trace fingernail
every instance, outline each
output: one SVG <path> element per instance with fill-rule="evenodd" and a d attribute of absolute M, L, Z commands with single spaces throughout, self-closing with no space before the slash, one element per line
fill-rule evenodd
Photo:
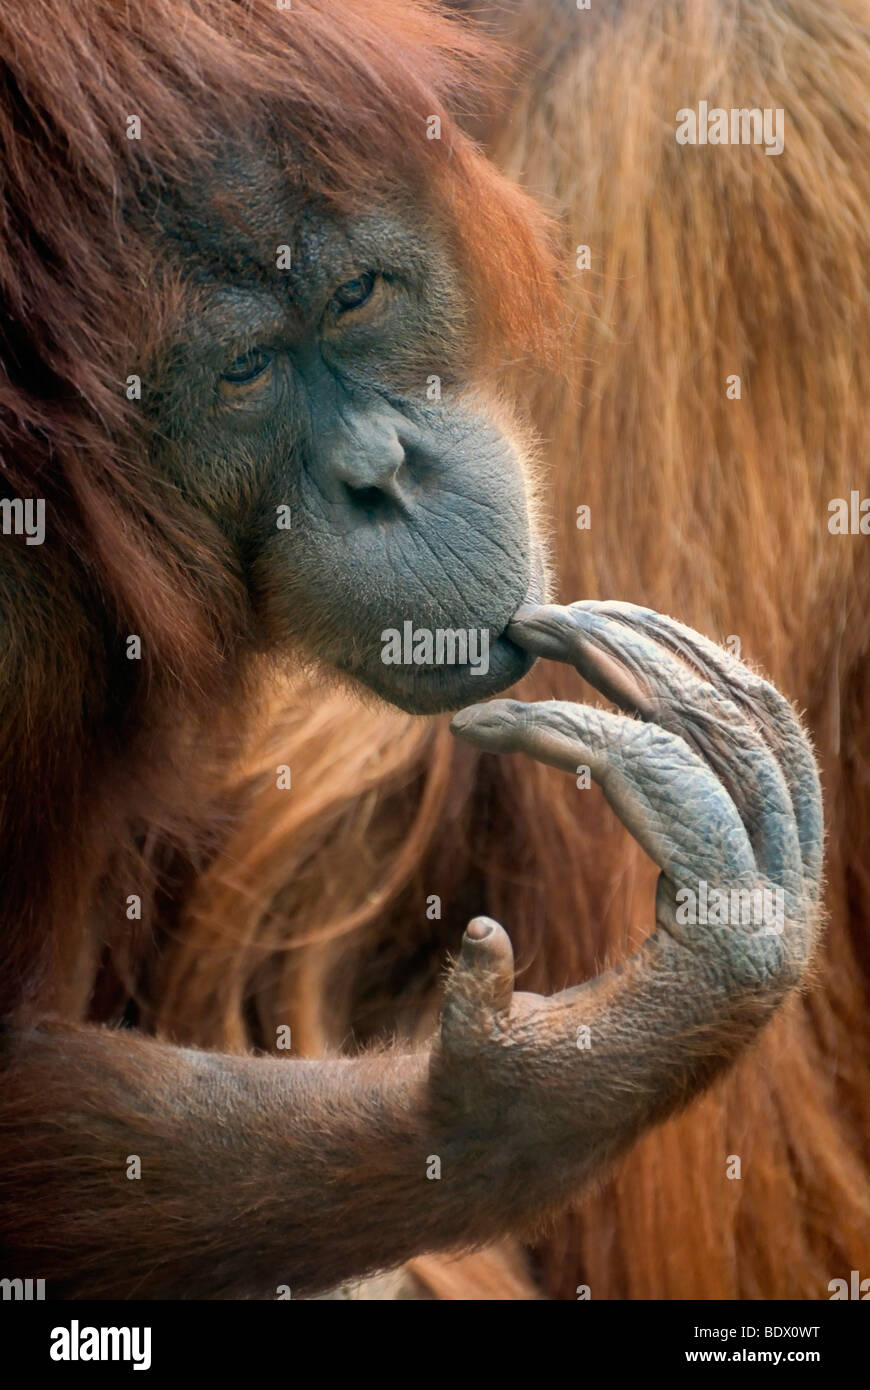
<path fill-rule="evenodd" d="M 494 924 L 492 920 L 484 917 L 477 917 L 470 922 L 466 929 L 466 936 L 472 940 L 482 940 L 491 935 L 494 928 Z"/>

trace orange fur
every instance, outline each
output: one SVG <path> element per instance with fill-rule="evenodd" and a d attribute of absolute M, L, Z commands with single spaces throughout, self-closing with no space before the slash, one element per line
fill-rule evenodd
<path fill-rule="evenodd" d="M 543 386 L 518 372 L 544 440 L 561 598 L 620 597 L 670 611 L 718 640 L 738 634 L 745 659 L 758 664 L 806 711 L 823 768 L 829 838 L 827 905 L 831 921 L 814 987 L 775 1020 L 751 1054 L 686 1113 L 647 1136 L 537 1252 L 543 1288 L 564 1299 L 583 1281 L 597 1298 L 826 1298 L 829 1279 L 867 1265 L 870 1234 L 868 1038 L 870 738 L 870 552 L 865 538 L 829 534 L 827 502 L 857 487 L 867 496 L 868 356 L 866 227 L 870 224 L 870 173 L 859 143 L 859 119 L 870 83 L 870 33 L 866 3 L 643 1 L 557 15 L 535 4 L 506 7 L 497 22 L 530 55 L 523 82 L 504 92 L 487 135 L 496 159 L 562 218 L 571 333 L 562 373 Z M 182 934 L 146 983 L 156 1028 L 176 1036 L 243 1047 L 289 1022 L 303 1052 L 360 1045 L 388 1030 L 415 1036 L 433 1024 L 441 962 L 475 911 L 503 920 L 516 944 L 521 987 L 548 991 L 587 977 L 644 936 L 652 918 L 652 869 L 597 796 L 543 767 L 489 759 L 453 744 L 445 728 L 298 688 L 273 691 L 275 721 L 248 760 L 252 810 L 199 887 Z M 754 148 L 679 148 L 674 141 L 675 110 L 699 100 L 784 107 L 787 149 L 775 159 Z M 569 672 L 538 667 L 520 690 L 526 698 L 583 695 Z M 293 764 L 293 797 L 274 791 L 275 761 Z M 593 271 L 572 272 L 574 246 L 592 246 Z M 444 920 L 427 920 L 426 897 L 440 894 Z M 725 399 L 728 374 L 742 376 L 742 400 Z M 725 1180 L 729 1154 L 742 1156 L 742 1180 Z M 592 531 L 575 529 L 578 505 L 591 506 Z"/>

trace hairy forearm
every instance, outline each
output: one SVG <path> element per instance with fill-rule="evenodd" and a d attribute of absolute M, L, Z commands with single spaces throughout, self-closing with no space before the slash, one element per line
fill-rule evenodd
<path fill-rule="evenodd" d="M 428 1054 L 379 1054 L 357 1060 L 283 1062 L 178 1049 L 131 1033 L 56 1025 L 6 1036 L 0 1088 L 0 1237 L 7 1274 L 46 1277 L 51 1292 L 75 1296 L 270 1297 L 283 1284 L 295 1294 L 310 1293 L 423 1252 L 472 1244 L 497 1235 L 511 1182 L 492 1183 L 471 1130 L 461 1142 L 450 1136 L 428 1096 Z"/>

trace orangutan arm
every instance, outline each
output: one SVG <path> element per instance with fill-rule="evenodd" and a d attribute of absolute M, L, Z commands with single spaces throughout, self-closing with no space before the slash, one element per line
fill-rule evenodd
<path fill-rule="evenodd" d="M 328 1287 L 357 1272 L 390 1264 L 465 1233 L 463 1214 L 471 1195 L 426 1179 L 426 1156 L 433 1152 L 434 1130 L 426 1112 L 426 1056 L 385 1054 L 353 1061 L 281 1061 L 181 1049 L 128 1032 L 48 1023 L 6 1040 L 2 1089 L 1 1236 L 7 1272 L 47 1277 L 49 1295 L 140 1297 L 274 1297 L 278 1285 L 289 1285 L 294 1296 Z M 133 1158 L 139 1157 L 141 1178 L 128 1178 Z"/>
<path fill-rule="evenodd" d="M 0 1234 L 8 1274 L 46 1277 L 51 1292 L 138 1297 L 271 1296 L 280 1284 L 304 1295 L 424 1252 L 472 1246 L 527 1227 L 559 1206 L 646 1127 L 685 1103 L 748 1042 L 801 975 L 812 952 L 821 865 L 821 813 L 815 764 L 796 719 L 775 691 L 703 639 L 647 610 L 612 603 L 524 609 L 513 626 L 515 641 L 542 655 L 568 660 L 635 719 L 580 705 L 499 700 L 464 711 L 453 722 L 458 734 L 494 751 L 522 751 L 570 771 L 587 764 L 622 820 L 661 867 L 656 932 L 626 964 L 550 999 L 514 993 L 510 944 L 501 926 L 481 917 L 470 924 L 447 989 L 440 1036 L 430 1054 L 382 1053 L 356 1060 L 285 1062 L 179 1049 L 129 1033 L 52 1024 L 6 1037 L 0 1088 Z M 768 889 L 766 924 L 741 921 L 742 899 L 727 922 L 692 921 L 690 892 L 710 915 L 715 893 Z M 127 1177 L 137 1156 L 142 1177 Z"/>

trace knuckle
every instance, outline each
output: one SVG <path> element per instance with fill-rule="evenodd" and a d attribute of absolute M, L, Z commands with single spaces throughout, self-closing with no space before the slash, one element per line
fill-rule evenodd
<path fill-rule="evenodd" d="M 786 918 L 783 923 L 749 932 L 730 931 L 725 949 L 729 978 L 741 993 L 758 993 L 777 1001 L 801 983 L 812 961 L 814 935 L 811 916 L 808 912 Z"/>
<path fill-rule="evenodd" d="M 623 729 L 623 740 L 627 749 L 640 756 L 653 756 L 657 759 L 685 759 L 689 752 L 688 746 L 682 737 L 656 723 L 636 720 L 627 720 Z"/>

